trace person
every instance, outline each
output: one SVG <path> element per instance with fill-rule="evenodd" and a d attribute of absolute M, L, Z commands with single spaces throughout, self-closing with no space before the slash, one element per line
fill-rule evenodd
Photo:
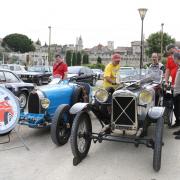
<path fill-rule="evenodd" d="M 53 77 L 56 77 L 54 78 L 58 77 L 62 79 L 63 80 L 67 78 L 67 73 L 68 71 L 66 62 L 65 64 L 63 59 L 62 59 L 60 54 L 56 54 L 55 57 L 55 62 L 53 66 Z"/>
<path fill-rule="evenodd" d="M 174 53 L 175 53 L 177 49 L 176 50 L 175 45 L 171 44 L 168 46 L 167 47 L 167 51 L 169 55 L 167 58 L 166 66 L 165 77 L 165 85 L 168 86 L 169 79 L 170 75 L 172 79 L 171 85 L 172 89 L 172 93 L 173 91 L 174 85 L 177 71 L 178 67 L 179 66 L 175 63 L 174 58 Z M 176 110 L 176 104 L 173 100 L 174 108 L 174 113 L 176 118 L 175 123 L 175 124 L 171 126 L 173 128 L 179 126 L 180 126 L 180 123 L 177 118 L 176 115 L 175 108 Z"/>
<path fill-rule="evenodd" d="M 174 59 L 178 66 L 178 70 L 176 76 L 174 87 L 174 92 L 173 94 L 174 98 L 173 96 L 174 100 L 174 112 L 176 119 L 176 123 L 179 124 L 180 124 L 180 52 L 175 52 L 174 55 Z M 175 132 L 172 134 L 177 135 L 175 138 L 176 139 L 180 139 L 180 130 Z"/>
<path fill-rule="evenodd" d="M 152 53 L 151 59 L 152 57 L 152 64 L 148 67 L 152 70 L 160 70 L 164 71 L 164 65 L 163 64 L 159 62 L 159 57 L 157 53 Z"/>
<path fill-rule="evenodd" d="M 121 58 L 120 54 L 116 53 L 112 55 L 112 59 L 110 63 L 106 66 L 104 72 L 104 76 L 103 87 L 106 89 L 111 87 L 114 88 L 116 87 L 118 82 L 119 76 L 120 64 Z"/>

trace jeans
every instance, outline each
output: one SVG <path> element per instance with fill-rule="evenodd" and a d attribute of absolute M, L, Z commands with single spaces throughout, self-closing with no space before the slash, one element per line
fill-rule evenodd
<path fill-rule="evenodd" d="M 174 105 L 174 112 L 176 120 L 176 123 L 179 124 L 180 124 L 180 94 L 177 95 L 173 97 Z"/>

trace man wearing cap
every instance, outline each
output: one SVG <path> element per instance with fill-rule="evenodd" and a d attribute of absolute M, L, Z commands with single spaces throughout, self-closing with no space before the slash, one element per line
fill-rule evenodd
<path fill-rule="evenodd" d="M 174 59 L 178 66 L 178 70 L 176 76 L 174 87 L 174 92 L 173 94 L 174 98 L 173 96 L 174 100 L 174 112 L 176 119 L 176 124 L 180 124 L 180 52 L 175 52 L 174 55 Z M 175 132 L 172 134 L 177 135 L 175 138 L 176 139 L 180 139 L 180 130 Z"/>
<path fill-rule="evenodd" d="M 58 77 L 62 79 L 63 80 L 67 78 L 67 70 L 68 72 L 67 67 L 67 65 L 61 57 L 60 54 L 56 54 L 55 57 L 55 62 L 53 66 L 53 77 L 56 77 L 54 78 Z"/>
<path fill-rule="evenodd" d="M 169 55 L 167 59 L 166 65 L 165 78 L 165 82 L 168 87 L 169 76 L 170 78 L 170 75 L 172 79 L 172 83 L 171 84 L 173 89 L 174 86 L 176 75 L 178 69 L 178 65 L 175 63 L 174 58 L 174 54 L 176 51 L 175 45 L 171 44 L 172 45 L 167 46 L 167 51 Z M 176 119 L 175 124 L 171 126 L 173 128 L 179 126 L 180 126 L 180 122 Z M 174 109 L 176 109 L 176 104 L 174 104 Z"/>
<path fill-rule="evenodd" d="M 121 58 L 120 54 L 116 53 L 114 55 L 113 53 L 112 60 L 106 67 L 104 73 L 104 78 L 103 87 L 106 88 L 113 87 L 114 89 L 117 85 L 119 78 L 119 73 L 120 65 L 119 65 Z"/>

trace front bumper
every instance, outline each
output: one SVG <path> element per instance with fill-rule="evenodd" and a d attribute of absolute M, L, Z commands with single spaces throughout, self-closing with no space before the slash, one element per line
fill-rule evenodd
<path fill-rule="evenodd" d="M 50 126 L 51 122 L 45 115 L 46 114 L 42 114 L 26 113 L 22 112 L 20 115 L 20 118 L 18 123 L 21 125 L 25 125 L 30 127 L 31 128 L 45 128 Z"/>

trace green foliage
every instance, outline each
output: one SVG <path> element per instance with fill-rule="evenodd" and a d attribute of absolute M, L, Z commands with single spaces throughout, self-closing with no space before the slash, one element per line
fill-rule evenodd
<path fill-rule="evenodd" d="M 3 37 L 2 46 L 6 48 L 6 49 L 10 49 L 15 52 L 19 52 L 23 53 L 33 51 L 35 50 L 35 48 L 32 41 L 27 36 L 20 34 L 15 34 L 17 33 L 8 35 L 4 38 Z"/>
<path fill-rule="evenodd" d="M 150 57 L 153 52 L 160 53 L 161 51 L 161 32 L 155 32 L 157 33 L 152 33 L 148 38 L 147 40 L 148 48 L 146 51 L 147 56 L 149 56 Z M 165 50 L 166 46 L 172 43 L 175 43 L 175 39 L 170 37 L 167 33 L 163 33 L 163 52 L 165 52 Z"/>
<path fill-rule="evenodd" d="M 78 65 L 77 64 L 77 57 L 75 52 L 73 52 L 72 62 L 72 66 Z"/>
<path fill-rule="evenodd" d="M 98 63 L 96 64 L 86 64 L 84 65 L 92 69 L 100 69 L 104 70 L 105 69 L 105 65 L 103 64 Z"/>
<path fill-rule="evenodd" d="M 84 54 L 83 57 L 83 64 L 89 64 L 89 55 L 88 54 Z"/>
<path fill-rule="evenodd" d="M 69 49 L 66 53 L 65 60 L 66 58 L 66 62 L 68 66 L 71 66 L 72 54 L 72 53 Z"/>
<path fill-rule="evenodd" d="M 100 63 L 101 65 L 102 61 L 102 58 L 98 56 L 97 60 L 97 64 Z"/>
<path fill-rule="evenodd" d="M 77 52 L 77 65 L 81 65 L 82 58 L 81 53 L 82 52 Z"/>

